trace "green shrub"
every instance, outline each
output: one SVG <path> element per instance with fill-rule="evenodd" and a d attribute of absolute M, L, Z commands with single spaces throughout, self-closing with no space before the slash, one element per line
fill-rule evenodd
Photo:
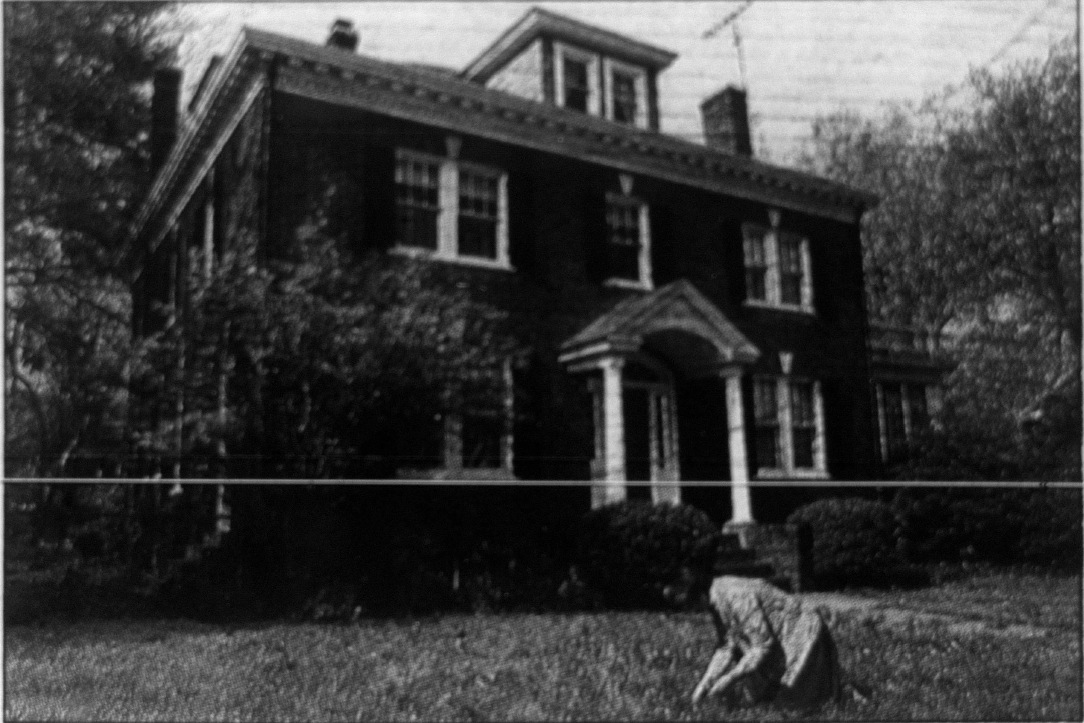
<path fill-rule="evenodd" d="M 686 505 L 656 505 L 640 501 L 620 503 L 592 510 L 581 521 L 575 557 L 578 576 L 589 597 L 610 608 L 658 608 L 670 605 L 667 588 L 687 586 L 690 574 L 702 577 L 710 576 L 713 563 L 724 549 L 724 538 L 706 513 Z"/>
<path fill-rule="evenodd" d="M 908 566 L 901 542 L 901 522 L 890 506 L 880 502 L 857 498 L 828 498 L 800 507 L 789 518 L 789 523 L 808 526 L 812 539 L 811 553 L 813 582 L 816 587 L 831 588 L 853 585 L 883 585 L 913 582 L 913 570 Z"/>

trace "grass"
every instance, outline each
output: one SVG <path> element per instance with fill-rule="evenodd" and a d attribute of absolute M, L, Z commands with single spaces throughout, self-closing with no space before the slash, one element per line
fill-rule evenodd
<path fill-rule="evenodd" d="M 7 719 L 119 720 L 654 719 L 782 719 L 793 717 L 769 707 L 728 712 L 715 702 L 692 707 L 688 698 L 710 655 L 714 634 L 706 614 L 627 613 L 469 616 L 330 624 L 279 624 L 234 628 L 179 621 L 96 621 L 8 627 L 6 634 Z M 833 617 L 846 680 L 869 697 L 853 698 L 818 713 L 817 719 L 882 720 L 1081 720 L 1080 579 L 993 575 L 878 599 L 875 608 L 840 610 Z M 964 629 L 922 617 L 901 624 L 877 613 L 891 599 L 903 609 L 943 614 L 949 609 L 980 616 L 994 609 L 996 620 L 1020 620 L 1040 629 L 1037 634 L 1015 635 L 996 626 Z"/>

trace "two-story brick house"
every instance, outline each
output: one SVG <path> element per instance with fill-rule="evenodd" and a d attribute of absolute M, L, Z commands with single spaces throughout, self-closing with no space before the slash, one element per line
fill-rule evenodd
<path fill-rule="evenodd" d="M 750 480 L 866 480 L 877 473 L 878 453 L 868 354 L 859 219 L 876 200 L 868 193 L 752 158 L 744 92 L 729 87 L 702 102 L 705 145 L 671 137 L 659 131 L 658 80 L 675 56 L 666 50 L 534 8 L 461 71 L 386 62 L 356 54 L 357 35 L 349 23 L 337 20 L 325 47 L 246 28 L 225 57 L 212 63 L 185 113 L 179 112 L 177 71 L 159 73 L 152 138 L 158 174 L 135 226 L 138 270 L 134 288 L 136 334 L 149 329 L 153 301 L 178 293 L 188 261 L 236 244 L 252 244 L 267 256 L 288 248 L 319 158 L 346 182 L 344 232 L 357 249 L 380 250 L 391 264 L 407 258 L 443 266 L 449 277 L 516 315 L 532 313 L 529 368 L 506 374 L 510 402 L 489 416 L 453 409 L 420 435 L 436 444 L 429 470 L 403 463 L 400 476 L 584 480 L 584 505 L 643 495 L 657 501 L 687 500 L 736 523 L 751 520 L 758 490 L 750 491 Z"/>

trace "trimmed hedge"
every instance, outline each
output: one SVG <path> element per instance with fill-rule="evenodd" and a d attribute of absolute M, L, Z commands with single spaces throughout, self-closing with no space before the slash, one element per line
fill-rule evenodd
<path fill-rule="evenodd" d="M 672 595 L 673 590 L 686 590 L 695 579 L 710 579 L 712 566 L 725 549 L 725 539 L 706 513 L 687 505 L 655 505 L 642 501 L 627 501 L 593 510 L 582 518 L 575 555 L 576 570 L 588 596 L 605 608 L 659 608 L 671 606 L 686 595 Z"/>
<path fill-rule="evenodd" d="M 808 526 L 812 539 L 811 553 L 813 585 L 819 588 L 834 588 L 852 585 L 886 585 L 912 581 L 914 572 L 908 565 L 901 542 L 902 522 L 891 507 L 881 502 L 857 498 L 829 498 L 800 507 L 789 518 L 789 523 Z"/>

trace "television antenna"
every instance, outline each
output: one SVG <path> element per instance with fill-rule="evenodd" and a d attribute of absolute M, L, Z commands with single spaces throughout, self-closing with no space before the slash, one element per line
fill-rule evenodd
<path fill-rule="evenodd" d="M 727 27 L 731 27 L 734 45 L 736 49 L 739 68 L 740 84 L 743 90 L 747 89 L 746 65 L 738 20 L 743 13 L 752 5 L 753 0 L 745 0 L 742 5 L 730 13 L 702 34 L 702 39 L 707 40 L 712 38 Z"/>

